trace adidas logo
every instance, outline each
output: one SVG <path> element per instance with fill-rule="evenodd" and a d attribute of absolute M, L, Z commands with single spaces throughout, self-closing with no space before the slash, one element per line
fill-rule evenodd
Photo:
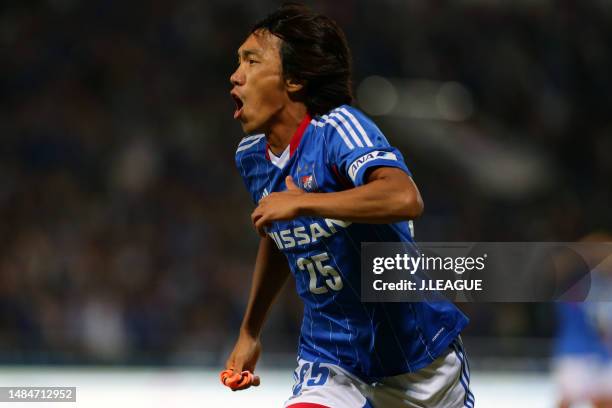
<path fill-rule="evenodd" d="M 264 198 L 269 195 L 269 190 L 268 192 L 267 188 L 264 188 L 264 190 L 260 199 L 260 201 Z"/>

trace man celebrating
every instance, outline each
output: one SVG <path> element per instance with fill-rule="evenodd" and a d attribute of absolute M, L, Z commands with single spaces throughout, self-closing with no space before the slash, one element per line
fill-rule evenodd
<path fill-rule="evenodd" d="M 284 406 L 293 408 L 350 407 L 473 407 L 474 398 L 469 389 L 469 371 L 459 336 L 468 319 L 449 302 L 393 303 L 361 303 L 360 298 L 360 261 L 361 242 L 413 242 L 411 221 L 424 211 L 421 197 L 400 152 L 391 146 L 376 125 L 362 113 L 351 106 L 351 58 L 344 34 L 333 21 L 300 5 L 285 5 L 256 25 L 238 51 L 239 66 L 230 78 L 236 108 L 234 115 L 248 136 L 239 141 L 235 160 L 256 207 L 250 218 L 261 238 L 253 275 L 251 292 L 237 342 L 222 374 L 222 382 L 237 391 L 259 383 L 259 378 L 253 374 L 261 349 L 259 337 L 268 310 L 288 277 L 287 262 L 305 306 L 293 392 Z"/>

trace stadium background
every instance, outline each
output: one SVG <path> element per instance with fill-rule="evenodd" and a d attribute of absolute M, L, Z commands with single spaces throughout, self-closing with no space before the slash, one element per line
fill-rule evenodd
<path fill-rule="evenodd" d="M 232 118 L 229 77 L 236 65 L 236 52 L 252 23 L 280 4 L 272 1 L 102 1 L 51 0 L 34 2 L 5 1 L 0 9 L 0 362 L 0 385 L 39 385 L 52 378 L 78 382 L 91 377 L 91 386 L 133 384 L 133 405 L 166 389 L 168 399 L 180 392 L 210 399 L 212 405 L 269 397 L 280 403 L 288 394 L 302 309 L 290 283 L 286 287 L 265 328 L 262 366 L 276 385 L 242 395 L 229 393 L 216 384 L 216 374 L 232 347 L 246 302 L 257 239 L 248 217 L 253 208 L 232 160 L 242 131 Z M 356 105 L 370 114 L 390 140 L 402 150 L 425 199 L 426 214 L 414 224 L 419 241 L 574 241 L 594 230 L 612 227 L 611 198 L 612 2 L 600 1 L 364 1 L 306 2 L 335 19 L 345 30 L 353 53 Z M 555 396 L 549 373 L 555 320 L 553 304 L 463 304 L 472 321 L 464 337 L 482 392 L 518 399 L 526 389 L 533 395 L 523 406 L 550 406 Z M 87 384 L 78 392 L 87 401 Z"/>

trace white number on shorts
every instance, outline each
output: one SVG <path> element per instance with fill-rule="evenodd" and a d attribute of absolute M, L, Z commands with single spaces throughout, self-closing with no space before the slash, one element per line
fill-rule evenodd
<path fill-rule="evenodd" d="M 299 258 L 297 261 L 297 265 L 300 270 L 307 270 L 310 276 L 309 288 L 312 293 L 319 294 L 327 293 L 329 288 L 335 291 L 340 291 L 343 287 L 343 282 L 338 272 L 331 266 L 322 264 L 330 258 L 326 252 L 320 254 L 315 255 L 310 258 Z M 324 281 L 327 286 L 318 286 L 317 272 L 324 277 L 328 277 Z"/>
<path fill-rule="evenodd" d="M 306 378 L 310 378 L 309 379 L 306 384 L 311 387 L 314 386 L 320 386 L 325 384 L 329 378 L 330 372 L 329 368 L 322 366 L 320 366 L 319 362 L 316 362 L 311 365 L 310 363 L 304 363 L 299 372 L 299 374 L 294 373 L 294 377 L 296 378 L 296 383 L 293 388 L 293 395 L 297 395 L 301 392 L 303 383 Z"/>

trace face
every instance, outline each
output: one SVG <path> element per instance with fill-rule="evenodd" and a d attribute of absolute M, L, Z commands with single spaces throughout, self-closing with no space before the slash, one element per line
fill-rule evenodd
<path fill-rule="evenodd" d="M 257 133 L 266 133 L 278 114 L 283 108 L 288 100 L 287 90 L 283 79 L 280 52 L 281 40 L 267 31 L 260 31 L 250 35 L 238 50 L 238 69 L 231 75 L 230 80 L 233 86 L 231 94 L 236 104 L 236 109 L 234 113 L 234 119 L 240 120 L 243 131 L 248 134 Z"/>

